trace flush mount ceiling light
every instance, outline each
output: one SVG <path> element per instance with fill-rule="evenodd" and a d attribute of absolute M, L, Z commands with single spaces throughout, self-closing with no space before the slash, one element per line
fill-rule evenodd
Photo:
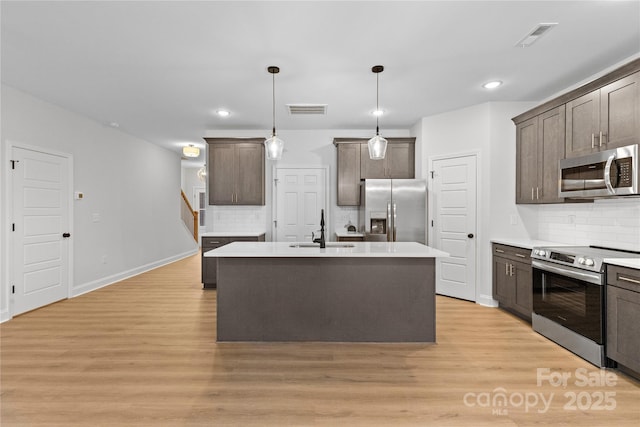
<path fill-rule="evenodd" d="M 380 116 L 384 115 L 384 110 L 378 109 L 377 109 L 373 111 L 372 112 L 371 114 L 375 116 Z"/>
<path fill-rule="evenodd" d="M 199 156 L 200 154 L 200 149 L 192 144 L 188 144 L 190 145 L 183 147 L 182 151 L 184 156 L 190 158 L 195 158 Z"/>
<path fill-rule="evenodd" d="M 483 83 L 483 88 L 488 89 L 493 89 L 499 87 L 504 82 L 500 81 L 496 80 L 497 81 L 491 81 L 484 84 Z"/>
<path fill-rule="evenodd" d="M 376 114 L 376 135 L 368 141 L 368 147 L 370 159 L 379 160 L 384 158 L 386 153 L 387 143 L 386 139 L 379 135 L 379 130 L 378 119 L 381 114 Z M 376 111 L 381 111 L 378 104 L 379 98 L 379 73 L 383 72 L 384 68 L 382 65 L 377 65 L 372 68 L 372 72 L 376 74 Z"/>
<path fill-rule="evenodd" d="M 278 160 L 282 158 L 284 143 L 281 139 L 277 137 L 276 133 L 275 118 L 275 74 L 279 73 L 280 69 L 276 66 L 268 66 L 267 71 L 272 74 L 272 103 L 273 123 L 272 134 L 270 138 L 266 139 L 264 143 L 268 160 Z"/>
<path fill-rule="evenodd" d="M 216 111 L 216 114 L 220 117 L 227 117 L 231 114 L 228 110 L 220 109 Z"/>

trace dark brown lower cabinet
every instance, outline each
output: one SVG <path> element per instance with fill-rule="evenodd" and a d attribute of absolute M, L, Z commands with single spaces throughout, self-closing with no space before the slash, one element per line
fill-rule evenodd
<path fill-rule="evenodd" d="M 498 301 L 500 307 L 513 313 L 531 322 L 533 296 L 532 281 L 532 270 L 530 258 L 530 251 L 526 249 L 499 244 L 493 244 L 493 298 Z"/>
<path fill-rule="evenodd" d="M 640 270 L 610 265 L 607 267 L 606 310 L 606 325 L 607 330 L 606 343 L 606 354 L 607 358 L 614 360 L 623 371 L 627 368 L 632 370 L 631 375 L 640 376 Z"/>
<path fill-rule="evenodd" d="M 240 241 L 265 241 L 265 234 L 261 234 L 257 236 L 226 236 L 222 237 L 208 236 L 202 236 L 201 253 L 201 279 L 204 289 L 215 289 L 217 281 L 217 258 L 209 257 L 204 257 L 205 252 L 212 250 L 233 242 Z"/>

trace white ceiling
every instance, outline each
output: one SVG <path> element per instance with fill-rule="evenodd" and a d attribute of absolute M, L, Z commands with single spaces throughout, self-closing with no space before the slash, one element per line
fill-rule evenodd
<path fill-rule="evenodd" d="M 274 64 L 282 69 L 276 77 L 277 129 L 374 129 L 375 77 L 370 68 L 382 63 L 386 69 L 380 76 L 380 106 L 387 112 L 380 120 L 381 128 L 408 128 L 423 117 L 488 101 L 539 101 L 640 51 L 640 1 L 630 1 L 354 1 L 350 2 L 318 1 L 259 2 L 233 1 L 103 1 L 1 1 L 1 82 L 106 124 L 117 121 L 122 131 L 174 150 L 190 142 L 202 147 L 205 130 L 264 130 L 267 137 L 272 121 L 271 76 L 265 69 Z M 288 116 L 286 103 L 328 103 L 327 116 Z M 514 45 L 538 23 L 557 22 L 557 26 L 528 49 Z M 504 80 L 503 86 L 491 92 L 480 86 L 492 79 Z M 222 120 L 213 113 L 220 108 L 231 110 L 231 116 Z"/>

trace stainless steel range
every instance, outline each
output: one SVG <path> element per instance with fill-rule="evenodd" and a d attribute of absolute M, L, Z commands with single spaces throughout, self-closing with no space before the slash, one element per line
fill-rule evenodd
<path fill-rule="evenodd" d="M 599 247 L 575 247 L 536 247 L 532 250 L 533 286 L 533 306 L 532 325 L 534 330 L 559 344 L 597 366 L 602 367 L 606 366 L 605 349 L 605 285 L 606 281 L 604 260 L 608 258 L 638 258 L 638 253 L 622 251 Z"/>

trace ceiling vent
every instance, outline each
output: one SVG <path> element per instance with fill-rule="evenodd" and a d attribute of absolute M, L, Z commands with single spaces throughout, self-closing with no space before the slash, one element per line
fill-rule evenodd
<path fill-rule="evenodd" d="M 290 115 L 326 115 L 327 111 L 327 104 L 286 104 L 288 111 Z"/>
<path fill-rule="evenodd" d="M 550 30 L 558 23 L 540 23 L 535 27 L 525 36 L 516 44 L 516 47 L 529 47 Z"/>

